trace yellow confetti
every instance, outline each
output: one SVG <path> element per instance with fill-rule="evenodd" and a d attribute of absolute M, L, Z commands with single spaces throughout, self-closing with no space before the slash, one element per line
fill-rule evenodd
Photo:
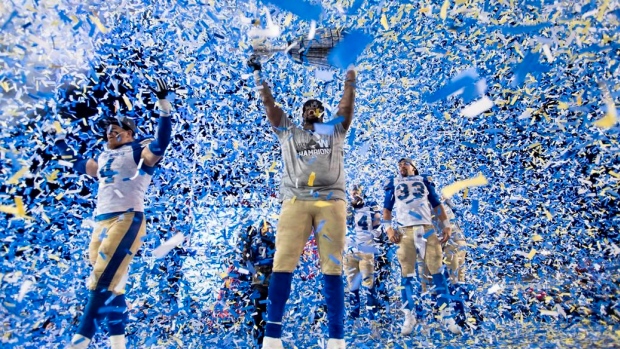
<path fill-rule="evenodd" d="M 459 191 L 470 187 L 483 186 L 488 184 L 487 179 L 480 173 L 479 175 L 473 178 L 468 179 L 455 182 L 447 186 L 442 189 L 442 195 L 446 198 L 450 198 Z"/>
<path fill-rule="evenodd" d="M 25 209 L 22 198 L 19 196 L 17 196 L 13 199 L 15 200 L 17 215 L 22 217 L 25 216 Z"/>
<path fill-rule="evenodd" d="M 56 133 L 62 133 L 63 131 L 62 127 L 60 123 L 61 122 L 55 121 L 53 124 L 54 130 L 55 128 Z"/>
<path fill-rule="evenodd" d="M 327 207 L 331 206 L 332 204 L 330 202 L 326 201 L 318 201 L 313 205 L 320 208 Z"/>
<path fill-rule="evenodd" d="M 17 208 L 12 206 L 2 205 L 0 205 L 0 212 L 8 213 L 9 214 L 17 215 Z"/>
<path fill-rule="evenodd" d="M 123 101 L 124 101 L 129 111 L 133 110 L 132 104 L 128 97 L 125 95 L 121 96 L 123 97 Z"/>
<path fill-rule="evenodd" d="M 558 104 L 558 109 L 563 110 L 564 110 L 568 109 L 569 105 L 567 103 L 559 101 Z"/>
<path fill-rule="evenodd" d="M 389 30 L 389 27 L 387 17 L 385 14 L 382 14 L 380 22 L 384 28 L 385 30 Z"/>
<path fill-rule="evenodd" d="M 291 199 L 291 203 L 294 203 L 296 200 L 296 196 L 295 196 Z"/>
<path fill-rule="evenodd" d="M 195 64 L 196 63 L 191 62 L 193 63 L 191 63 L 187 66 L 185 70 L 185 74 L 187 74 L 194 68 Z"/>
<path fill-rule="evenodd" d="M 7 184 L 18 184 L 19 179 L 28 171 L 28 168 L 24 166 L 13 175 L 6 183 Z"/>
<path fill-rule="evenodd" d="M 276 161 L 274 161 L 271 165 L 268 171 L 269 172 L 274 172 L 275 170 L 276 165 L 277 165 Z"/>
<path fill-rule="evenodd" d="M 531 259 L 530 260 L 534 257 L 537 252 L 537 250 L 536 249 L 532 249 L 527 256 L 527 259 Z"/>
<path fill-rule="evenodd" d="M 599 9 L 597 16 L 597 20 L 600 22 L 602 21 L 604 16 L 607 11 L 610 0 L 604 0 L 603 3 Z"/>
<path fill-rule="evenodd" d="M 238 141 L 233 141 L 233 146 L 236 151 L 239 147 L 239 145 Z"/>
<path fill-rule="evenodd" d="M 620 174 L 613 171 L 609 171 L 608 173 L 616 178 L 620 179 Z"/>
<path fill-rule="evenodd" d="M 101 32 L 105 34 L 106 32 L 107 34 L 108 30 L 100 21 L 98 17 L 94 16 L 90 15 L 92 16 L 89 16 L 91 20 L 97 27 Z"/>
<path fill-rule="evenodd" d="M 316 175 L 315 172 L 313 172 L 309 175 L 308 182 L 308 186 L 312 187 L 313 186 Z"/>
<path fill-rule="evenodd" d="M 288 13 L 287 17 L 286 17 L 284 22 L 283 25 L 283 26 L 287 27 L 286 26 L 290 25 L 290 24 L 292 21 L 293 17 L 292 13 Z"/>
<path fill-rule="evenodd" d="M 443 21 L 444 20 L 447 18 L 447 13 L 448 9 L 450 6 L 450 0 L 445 0 L 441 8 L 440 13 L 440 17 Z"/>
<path fill-rule="evenodd" d="M 537 242 L 543 241 L 543 239 L 541 235 L 536 234 L 536 236 L 535 234 L 532 238 L 532 241 Z"/>
<path fill-rule="evenodd" d="M 183 342 L 178 337 L 174 336 L 172 336 L 172 339 L 176 341 L 176 342 L 180 348 L 184 347 Z"/>
<path fill-rule="evenodd" d="M 551 221 L 553 217 L 551 213 L 547 210 L 545 209 L 544 211 L 546 216 L 549 221 Z"/>
<path fill-rule="evenodd" d="M 602 118 L 594 122 L 594 125 L 601 128 L 608 129 L 612 127 L 616 124 L 617 120 L 617 111 L 613 100 L 606 100 L 607 111 L 606 115 Z"/>
<path fill-rule="evenodd" d="M 5 92 L 9 92 L 10 88 L 10 86 L 8 82 L 6 81 L 2 81 L 1 83 L 0 81 L 0 86 L 2 87 Z"/>

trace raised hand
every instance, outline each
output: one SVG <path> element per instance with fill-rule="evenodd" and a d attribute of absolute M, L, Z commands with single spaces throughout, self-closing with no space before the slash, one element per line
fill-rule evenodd
<path fill-rule="evenodd" d="M 157 78 L 156 81 L 157 85 L 156 89 L 151 88 L 152 92 L 156 94 L 156 95 L 159 100 L 163 100 L 167 98 L 170 93 L 171 95 L 172 91 L 168 86 L 165 81 L 161 78 Z"/>
<path fill-rule="evenodd" d="M 254 71 L 260 71 L 262 68 L 259 58 L 257 55 L 253 55 L 248 59 L 247 63 L 248 67 L 249 67 Z"/>

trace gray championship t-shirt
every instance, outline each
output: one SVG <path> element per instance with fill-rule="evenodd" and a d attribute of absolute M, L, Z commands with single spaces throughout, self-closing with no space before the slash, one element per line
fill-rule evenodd
<path fill-rule="evenodd" d="M 280 200 L 292 199 L 294 197 L 298 200 L 323 200 L 338 199 L 345 200 L 344 141 L 347 132 L 341 123 L 335 125 L 333 134 L 327 135 L 305 130 L 292 123 L 287 115 L 283 115 L 279 127 L 273 128 L 281 144 L 282 158 L 284 164 L 280 192 Z"/>

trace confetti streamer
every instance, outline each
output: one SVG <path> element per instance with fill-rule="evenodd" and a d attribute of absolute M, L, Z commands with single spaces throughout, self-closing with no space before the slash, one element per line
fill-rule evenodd
<path fill-rule="evenodd" d="M 487 179 L 481 173 L 477 176 L 469 179 L 455 182 L 443 188 L 441 192 L 445 198 L 450 198 L 459 191 L 467 188 L 487 185 L 488 183 Z"/>
<path fill-rule="evenodd" d="M 162 258 L 167 254 L 174 248 L 180 244 L 185 240 L 185 236 L 181 233 L 177 233 L 172 237 L 164 242 L 162 244 L 152 251 L 152 255 L 156 258 Z"/>

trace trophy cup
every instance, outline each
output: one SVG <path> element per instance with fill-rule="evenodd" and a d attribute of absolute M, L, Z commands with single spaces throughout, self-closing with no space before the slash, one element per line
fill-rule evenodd
<path fill-rule="evenodd" d="M 263 58 L 268 58 L 262 62 L 270 61 L 276 53 L 281 52 L 288 54 L 293 61 L 302 64 L 307 64 L 320 67 L 331 67 L 327 60 L 327 57 L 332 49 L 343 39 L 344 35 L 341 29 L 325 28 L 320 28 L 315 30 L 315 35 L 310 39 L 304 36 L 295 39 L 289 42 L 287 46 L 276 47 L 268 45 L 263 42 L 256 42 L 252 44 L 254 55 Z"/>

